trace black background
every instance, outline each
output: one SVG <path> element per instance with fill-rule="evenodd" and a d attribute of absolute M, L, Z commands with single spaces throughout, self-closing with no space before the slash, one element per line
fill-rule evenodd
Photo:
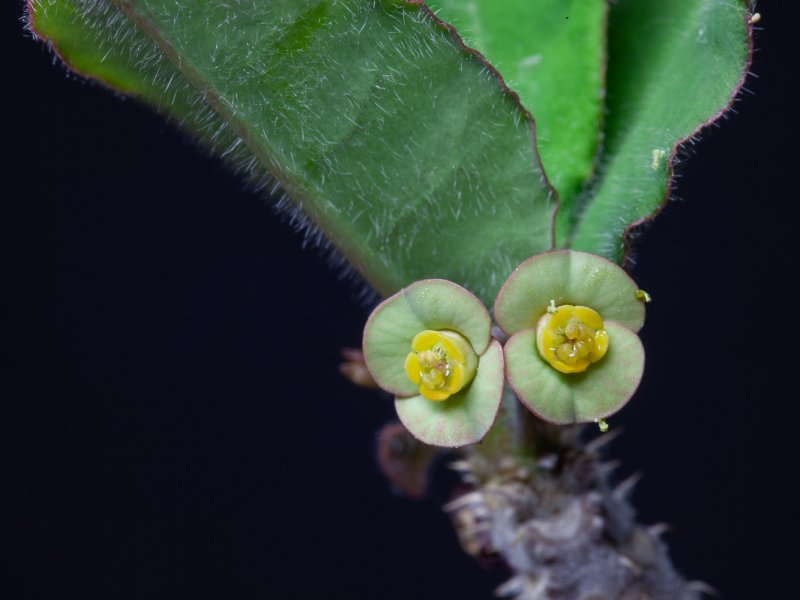
<path fill-rule="evenodd" d="M 394 417 L 391 402 L 342 382 L 335 370 L 341 345 L 357 345 L 368 308 L 357 301 L 357 288 L 343 283 L 260 198 L 148 110 L 71 77 L 21 31 L 19 1 L 2 7 L 2 164 L 0 230 L 0 599 L 312 598 L 395 599 L 487 598 L 503 575 L 482 570 L 461 552 L 449 523 L 435 502 L 414 502 L 392 494 L 374 461 L 375 432 Z M 705 134 L 680 169 L 676 197 L 638 244 L 635 277 L 654 297 L 643 334 L 648 360 L 644 382 L 634 401 L 611 421 L 626 431 L 611 449 L 624 464 L 619 474 L 645 473 L 634 497 L 643 522 L 667 521 L 673 560 L 687 576 L 706 580 L 730 599 L 797 598 L 798 524 L 800 301 L 797 294 L 798 235 L 795 182 L 798 172 L 796 2 L 761 2 L 763 30 L 757 33 L 754 72 L 729 119 Z"/>

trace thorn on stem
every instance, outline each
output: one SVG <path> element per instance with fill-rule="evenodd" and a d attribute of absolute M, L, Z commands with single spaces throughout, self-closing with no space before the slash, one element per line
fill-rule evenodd
<path fill-rule="evenodd" d="M 657 523 L 652 525 L 647 528 L 648 533 L 655 537 L 661 537 L 665 533 L 672 530 L 672 528 L 669 524 L 665 523 Z"/>
<path fill-rule="evenodd" d="M 708 584 L 702 581 L 692 581 L 687 584 L 687 588 L 692 591 L 698 592 L 715 597 L 719 597 L 719 591 L 714 588 Z"/>
<path fill-rule="evenodd" d="M 632 490 L 642 477 L 641 473 L 635 473 L 627 478 L 615 487 L 612 493 L 615 498 L 622 499 L 628 497 Z"/>

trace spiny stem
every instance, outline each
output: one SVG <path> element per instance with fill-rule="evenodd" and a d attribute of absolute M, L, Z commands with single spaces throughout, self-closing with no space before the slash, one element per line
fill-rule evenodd
<path fill-rule="evenodd" d="M 676 572 L 669 559 L 666 545 L 659 539 L 664 527 L 645 528 L 636 524 L 628 497 L 638 478 L 629 478 L 613 489 L 607 481 L 612 468 L 601 462 L 599 452 L 617 433 L 604 434 L 586 445 L 582 440 L 583 426 L 562 427 L 544 422 L 522 407 L 510 391 L 506 390 L 501 417 L 488 439 L 470 449 L 466 460 L 458 463 L 462 477 L 475 489 L 444 507 L 452 515 L 465 551 L 476 557 L 500 556 L 515 575 L 498 590 L 499 594 L 523 600 L 694 600 L 708 589 L 699 584 L 687 582 Z"/>

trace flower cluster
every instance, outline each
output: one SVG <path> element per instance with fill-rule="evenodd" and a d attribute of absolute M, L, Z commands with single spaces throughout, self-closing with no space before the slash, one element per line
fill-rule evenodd
<path fill-rule="evenodd" d="M 366 366 L 377 384 L 394 395 L 399 419 L 414 436 L 428 444 L 455 448 L 482 440 L 496 420 L 506 380 L 520 401 L 541 419 L 560 424 L 597 421 L 616 412 L 630 399 L 641 381 L 645 355 L 637 333 L 644 323 L 644 301 L 648 298 L 619 266 L 601 257 L 576 251 L 557 251 L 537 255 L 521 264 L 500 289 L 493 309 L 496 324 L 510 336 L 503 347 L 492 336 L 492 320 L 487 309 L 473 294 L 457 284 L 441 279 L 422 280 L 408 286 L 376 307 L 364 330 L 363 350 Z"/>

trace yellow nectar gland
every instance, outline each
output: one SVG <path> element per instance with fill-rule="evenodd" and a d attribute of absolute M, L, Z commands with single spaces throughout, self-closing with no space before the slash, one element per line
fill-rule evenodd
<path fill-rule="evenodd" d="M 473 378 L 476 372 L 478 359 L 469 342 L 461 335 L 452 331 L 443 331 L 425 330 L 415 336 L 411 345 L 412 351 L 408 355 L 405 362 L 405 370 L 410 380 L 419 387 L 420 394 L 429 400 L 438 401 L 445 400 L 465 387 Z"/>
<path fill-rule="evenodd" d="M 554 368 L 563 373 L 576 373 L 585 371 L 591 364 L 601 359 L 607 352 L 609 341 L 601 316 L 592 309 L 584 306 L 560 305 L 553 311 L 549 310 L 539 321 L 537 328 L 537 345 L 540 355 Z"/>

